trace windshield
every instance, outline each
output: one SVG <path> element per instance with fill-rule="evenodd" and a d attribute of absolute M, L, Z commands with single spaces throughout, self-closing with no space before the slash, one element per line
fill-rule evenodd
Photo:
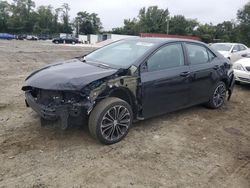
<path fill-rule="evenodd" d="M 154 44 L 155 43 L 127 40 L 129 41 L 123 40 L 125 41 L 119 41 L 106 46 L 95 51 L 85 57 L 86 62 L 87 61 L 93 61 L 98 63 L 102 63 L 112 67 L 119 68 L 125 68 L 131 65 L 150 49 L 151 49 Z"/>
<path fill-rule="evenodd" d="M 230 51 L 232 47 L 232 45 L 230 44 L 212 44 L 212 46 L 211 44 L 212 48 L 218 51 Z"/>

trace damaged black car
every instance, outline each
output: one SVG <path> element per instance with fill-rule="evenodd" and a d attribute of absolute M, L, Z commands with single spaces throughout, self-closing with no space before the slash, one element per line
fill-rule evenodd
<path fill-rule="evenodd" d="M 210 108 L 215 109 L 222 107 L 227 97 L 230 98 L 234 84 L 234 77 L 232 66 L 229 61 L 203 43 L 196 41 L 180 39 L 133 38 L 130 38 L 112 43 L 85 56 L 63 62 L 52 64 L 32 73 L 26 80 L 22 90 L 25 91 L 26 105 L 30 107 L 40 115 L 42 125 L 48 121 L 59 120 L 63 130 L 74 124 L 88 124 L 91 135 L 104 144 L 113 144 L 118 142 L 126 136 L 131 126 L 132 122 L 149 118 L 195 105 L 204 104 Z"/>

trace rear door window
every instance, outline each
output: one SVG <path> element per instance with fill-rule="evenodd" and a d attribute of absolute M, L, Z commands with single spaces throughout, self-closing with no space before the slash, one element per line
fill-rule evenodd
<path fill-rule="evenodd" d="M 190 64 L 193 65 L 202 64 L 210 62 L 210 59 L 216 58 L 215 57 L 210 51 L 210 56 L 212 57 L 209 57 L 208 49 L 200 45 L 194 44 L 192 44 L 186 43 L 187 55 L 189 59 Z"/>

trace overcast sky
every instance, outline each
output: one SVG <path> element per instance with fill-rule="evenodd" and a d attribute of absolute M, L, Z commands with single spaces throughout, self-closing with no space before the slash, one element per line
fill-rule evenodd
<path fill-rule="evenodd" d="M 137 17 L 140 8 L 155 5 L 159 7 L 164 9 L 168 8 L 171 15 L 181 14 L 188 18 L 196 19 L 203 23 L 212 23 L 216 24 L 226 20 L 236 19 L 236 14 L 238 9 L 243 7 L 250 0 L 35 0 L 36 6 L 43 5 L 47 5 L 51 4 L 55 8 L 59 7 L 64 2 L 69 4 L 71 8 L 70 14 L 72 19 L 75 17 L 77 12 L 81 11 L 94 12 L 98 14 L 101 19 L 103 26 L 106 30 L 115 27 L 122 26 L 124 18 L 130 18 Z"/>

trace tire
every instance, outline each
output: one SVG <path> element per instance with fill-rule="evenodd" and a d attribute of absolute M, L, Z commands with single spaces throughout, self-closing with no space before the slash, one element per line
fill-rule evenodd
<path fill-rule="evenodd" d="M 89 119 L 89 130 L 91 135 L 96 139 L 103 144 L 109 145 L 114 144 L 122 140 L 127 134 L 132 123 L 133 119 L 133 113 L 130 105 L 126 102 L 125 101 L 118 98 L 111 97 L 105 99 L 98 103 L 91 113 Z"/>
<path fill-rule="evenodd" d="M 226 86 L 224 82 L 221 81 L 217 83 L 214 87 L 211 94 L 209 101 L 206 105 L 208 107 L 212 109 L 218 109 L 222 107 L 224 105 L 226 97 L 226 93 L 227 91 Z"/>

